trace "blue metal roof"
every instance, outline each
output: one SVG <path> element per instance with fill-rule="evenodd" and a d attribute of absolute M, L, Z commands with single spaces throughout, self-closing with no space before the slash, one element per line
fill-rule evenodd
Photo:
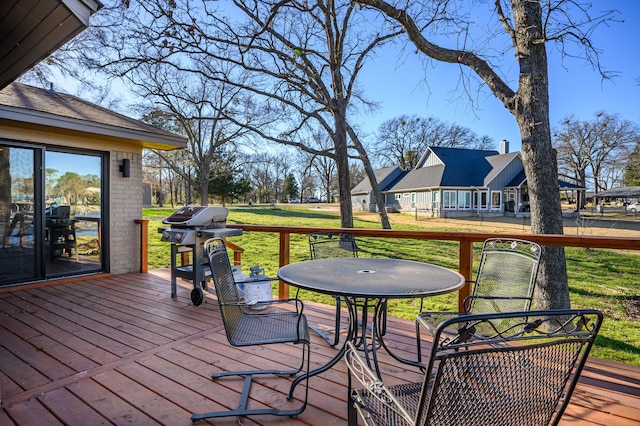
<path fill-rule="evenodd" d="M 492 171 L 493 167 L 486 157 L 500 155 L 497 151 L 439 147 L 430 147 L 431 151 L 444 163 L 445 167 L 440 184 L 443 187 L 464 187 L 483 186 L 485 177 Z"/>

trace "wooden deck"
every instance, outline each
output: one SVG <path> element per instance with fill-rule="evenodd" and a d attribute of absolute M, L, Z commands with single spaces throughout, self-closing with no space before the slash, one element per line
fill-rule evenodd
<path fill-rule="evenodd" d="M 211 380 L 208 375 L 214 371 L 262 367 L 274 362 L 294 365 L 293 349 L 272 346 L 238 349 L 228 345 L 216 303 L 210 295 L 202 306 L 193 306 L 189 300 L 190 284 L 179 280 L 177 300 L 169 298 L 169 270 L 156 270 L 146 274 L 128 274 L 36 288 L 0 292 L 0 425 L 88 425 L 111 424 L 147 425 L 151 424 L 190 425 L 190 414 L 235 407 L 243 380 L 233 379 Z M 563 419 L 563 424 L 598 424 L 610 426 L 640 424 L 640 368 L 598 359 L 590 359 Z M 312 378 L 308 409 L 297 418 L 254 417 L 241 419 L 240 424 L 296 424 L 329 425 L 346 423 L 346 367 L 340 362 L 334 369 Z M 287 407 L 296 402 L 286 402 L 289 378 L 263 378 L 252 388 L 253 404 L 265 403 Z M 413 344 L 414 327 L 413 322 L 389 318 L 387 342 L 409 358 L 414 356 Z M 317 336 L 312 334 L 312 364 L 317 366 L 325 362 L 336 352 Z M 417 375 L 415 370 L 402 368 L 382 357 L 386 381 L 408 380 Z M 312 322 L 324 320 L 329 325 L 334 307 L 307 303 L 304 311 Z M 225 418 L 215 424 L 238 424 L 237 418 Z M 302 395 L 303 387 L 298 386 L 296 396 Z"/>

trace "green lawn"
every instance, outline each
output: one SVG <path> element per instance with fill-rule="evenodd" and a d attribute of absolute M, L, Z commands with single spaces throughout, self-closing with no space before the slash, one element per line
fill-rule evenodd
<path fill-rule="evenodd" d="M 640 281 L 637 276 L 640 265 L 640 253 L 633 253 L 600 249 L 566 248 L 571 302 L 573 308 L 596 308 L 602 310 L 606 317 L 591 355 L 640 366 Z M 359 238 L 358 242 L 362 257 L 390 257 L 424 261 L 455 269 L 458 262 L 458 244 L 453 242 Z M 300 226 L 340 227 L 339 217 L 334 212 L 316 211 L 307 208 L 231 208 L 227 223 Z M 256 265 L 263 267 L 268 276 L 275 276 L 278 268 L 278 234 L 254 232 L 230 240 L 244 249 L 242 270 L 248 276 L 249 266 Z M 161 241 L 157 228 L 163 226 L 161 221 L 175 211 L 174 209 L 145 209 L 142 216 L 149 220 L 149 268 L 170 267 L 170 245 Z M 414 320 L 419 308 L 419 299 L 409 299 L 390 302 L 390 315 Z M 455 310 L 457 306 L 457 293 L 425 299 L 425 311 Z M 291 262 L 308 259 L 308 244 L 304 235 L 291 235 Z M 300 298 L 331 304 L 335 303 L 332 297 L 302 291 Z M 355 218 L 354 225 L 358 228 L 378 228 L 380 224 Z M 424 229 L 413 225 L 394 225 L 394 229 Z M 435 230 L 455 230 L 450 227 Z"/>

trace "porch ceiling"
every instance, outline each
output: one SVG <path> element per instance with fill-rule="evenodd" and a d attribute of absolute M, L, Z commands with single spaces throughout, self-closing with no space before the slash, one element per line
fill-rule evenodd
<path fill-rule="evenodd" d="M 102 5 L 98 0 L 6 0 L 0 11 L 0 89 L 4 88 L 26 71 L 45 58 L 88 26 L 90 15 L 97 11 Z"/>

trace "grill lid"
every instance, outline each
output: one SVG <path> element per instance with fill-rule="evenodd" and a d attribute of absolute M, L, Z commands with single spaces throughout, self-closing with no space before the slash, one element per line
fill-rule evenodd
<path fill-rule="evenodd" d="M 163 223 L 175 226 L 184 227 L 220 227 L 220 224 L 225 225 L 228 214 L 228 209 L 223 207 L 195 206 L 185 206 L 177 211 L 167 218 L 163 220 Z"/>

